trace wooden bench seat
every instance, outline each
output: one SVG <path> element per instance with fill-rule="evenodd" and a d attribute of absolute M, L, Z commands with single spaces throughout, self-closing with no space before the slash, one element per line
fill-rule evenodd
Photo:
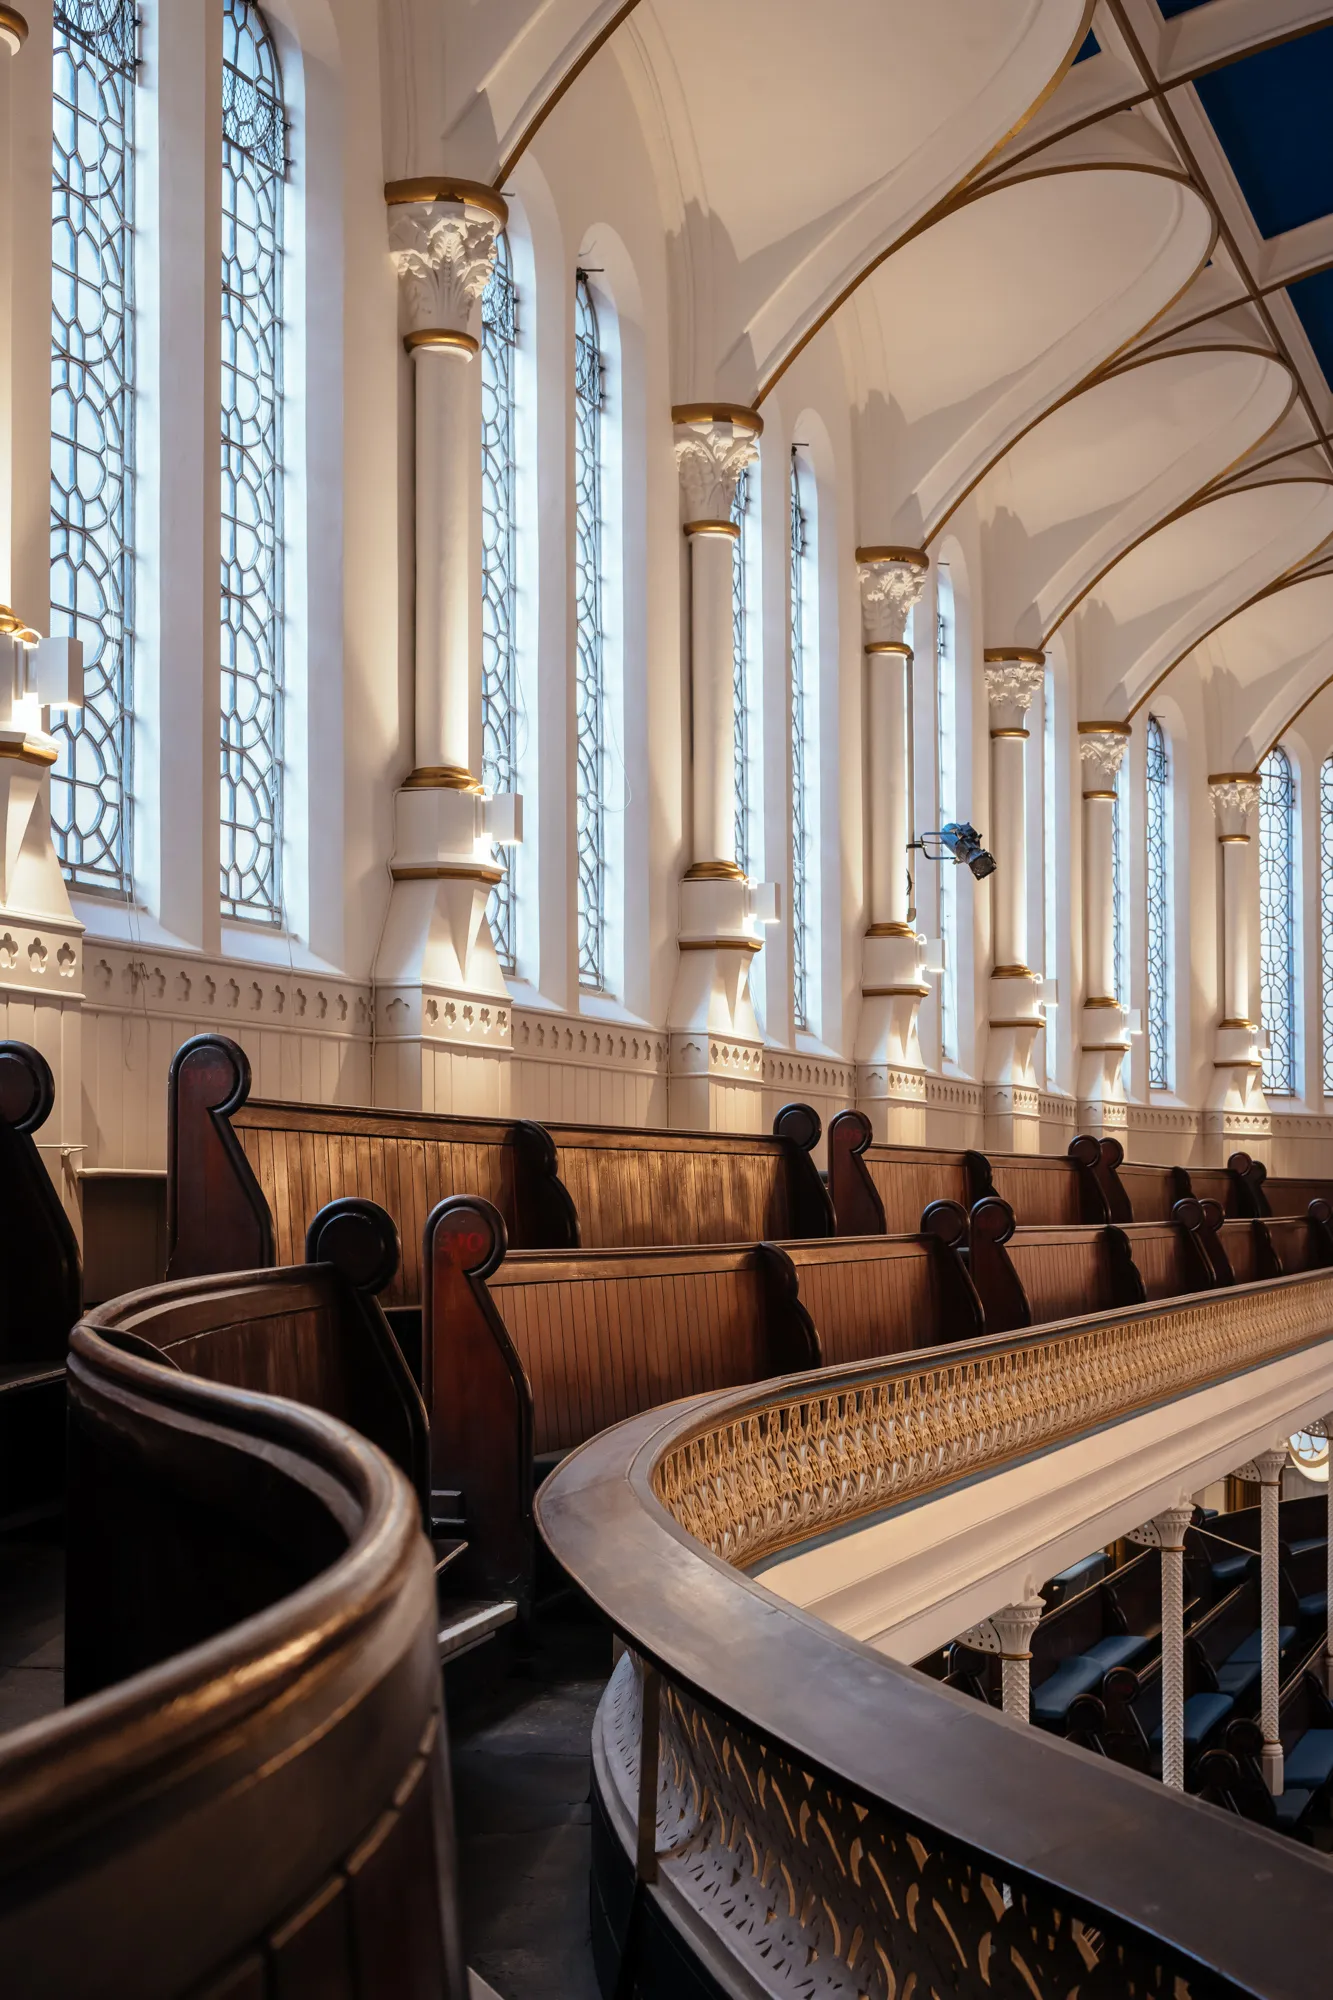
<path fill-rule="evenodd" d="M 514 1246 L 550 1249 L 833 1235 L 832 1209 L 811 1155 L 822 1129 L 808 1106 L 788 1105 L 776 1116 L 772 1137 L 567 1126 L 251 1100 L 249 1060 L 235 1042 L 209 1034 L 185 1043 L 173 1059 L 169 1081 L 168 1275 L 181 1277 L 298 1261 L 306 1229 L 315 1212 L 341 1195 L 373 1199 L 391 1213 L 404 1245 L 403 1263 L 385 1305 L 416 1307 L 421 1301 L 420 1245 L 427 1218 L 440 1200 L 454 1193 L 480 1196 L 499 1210 Z"/>
<path fill-rule="evenodd" d="M 1325 1648 L 1321 1641 L 1285 1677 L 1279 1691 L 1279 1734 L 1284 1754 L 1283 1793 L 1274 1800 L 1262 1775 L 1264 1731 L 1255 1717 L 1236 1718 L 1227 1726 L 1223 1743 L 1200 1760 L 1195 1787 L 1201 1797 L 1245 1817 L 1307 1841 L 1312 1839 L 1312 1823 L 1333 1790 L 1333 1708 L 1324 1687 Z"/>
<path fill-rule="evenodd" d="M 468 1985 L 459 1938 L 453 1825 L 430 1554 L 410 1486 L 376 1447 L 322 1413 L 163 1367 L 160 1354 L 80 1324 L 70 1339 L 69 1613 L 77 1639 L 71 1705 L 0 1740 L 0 1985 L 17 2000 L 200 1995 L 277 2000 L 290 1996 L 415 1994 L 465 2000 Z M 242 1326 L 253 1281 L 228 1279 L 226 1313 Z"/>
<path fill-rule="evenodd" d="M 983 1304 L 989 1334 L 1131 1306 L 1211 1288 L 1215 1279 L 1199 1239 L 1204 1222 L 1197 1202 L 1180 1202 L 1172 1222 L 1121 1225 L 1017 1228 L 1009 1204 L 994 1195 L 977 1203 L 970 1216 L 970 1270 Z"/>
<path fill-rule="evenodd" d="M 1107 1673 L 1117 1666 L 1144 1664 L 1160 1637 L 1160 1565 L 1156 1551 L 1145 1551 L 1112 1575 L 1061 1601 L 1043 1614 L 1031 1637 L 1031 1719 L 1039 1726 L 1064 1735 L 1071 1706 L 1080 1696 L 1098 1691 Z M 952 1681 L 998 1704 L 1001 1692 L 1000 1662 L 995 1656 L 976 1653 L 960 1641 L 950 1651 L 949 1665 Z"/>
<path fill-rule="evenodd" d="M 967 1223 L 962 1209 L 939 1203 L 913 1237 L 566 1252 L 506 1251 L 502 1218 L 488 1204 L 457 1196 L 440 1204 L 427 1228 L 424 1389 L 430 1411 L 435 1520 L 468 1545 L 452 1576 L 460 1592 L 513 1595 L 528 1611 L 534 1598 L 533 1488 L 545 1466 L 608 1426 L 675 1398 L 745 1384 L 768 1376 L 972 1337 L 983 1331 L 980 1304 L 959 1256 Z"/>
<path fill-rule="evenodd" d="M 987 1155 L 975 1150 L 960 1151 L 875 1144 L 870 1120 L 858 1110 L 839 1112 L 829 1126 L 829 1184 L 839 1234 L 909 1233 L 926 1206 L 936 1200 L 950 1200 L 969 1208 L 986 1195 L 995 1194 L 1008 1201 L 1024 1224 L 1104 1222 L 1112 1219 L 1102 1187 L 1100 1147 L 1092 1137 L 1075 1139 L 1065 1156 Z"/>

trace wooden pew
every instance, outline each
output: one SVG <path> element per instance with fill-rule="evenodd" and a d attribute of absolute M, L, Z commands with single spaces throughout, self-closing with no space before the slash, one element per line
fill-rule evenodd
<path fill-rule="evenodd" d="M 967 1218 L 957 1206 L 937 1203 L 913 1238 L 846 1239 L 817 1246 L 799 1242 L 568 1252 L 507 1252 L 502 1217 L 487 1203 L 456 1196 L 438 1205 L 426 1229 L 425 1389 L 431 1419 L 433 1510 L 437 1526 L 468 1544 L 449 1577 L 461 1593 L 516 1599 L 525 1615 L 534 1605 L 533 1490 L 550 1463 L 610 1425 L 672 1399 L 817 1366 L 822 1359 L 856 1360 L 979 1334 L 981 1307 L 960 1258 Z"/>
<path fill-rule="evenodd" d="M 1250 1212 L 1260 1217 L 1306 1215 L 1313 1201 L 1333 1202 L 1333 1178 L 1308 1176 L 1271 1176 L 1262 1162 L 1244 1154 L 1233 1155 L 1231 1165 L 1236 1168 L 1251 1206 Z"/>
<path fill-rule="evenodd" d="M 1211 1288 L 1214 1276 L 1198 1240 L 1203 1220 L 1197 1202 L 1178 1202 L 1174 1219 L 1168 1223 L 1017 1229 L 1009 1204 L 992 1195 L 975 1204 L 970 1217 L 970 1270 L 983 1304 L 988 1334 L 1094 1313 L 1113 1310 Z"/>
<path fill-rule="evenodd" d="M 48 1064 L 36 1049 L 20 1041 L 0 1041 L 0 1523 L 11 1524 L 59 1508 L 64 1473 L 64 1365 L 68 1337 L 80 1311 L 81 1277 L 77 1240 L 33 1136 L 46 1122 L 54 1105 L 54 1081 Z"/>
<path fill-rule="evenodd" d="M 1118 1666 L 1143 1664 L 1154 1648 L 1160 1636 L 1160 1562 L 1156 1551 L 1146 1551 L 1112 1574 L 1045 1612 L 1031 1637 L 1031 1718 L 1037 1726 L 1064 1735 L 1072 1704 L 1081 1696 L 1099 1691 L 1106 1674 Z M 952 1682 L 999 1704 L 1001 1689 L 1000 1661 L 993 1655 L 979 1655 L 959 1643 L 950 1650 L 949 1675 Z"/>
<path fill-rule="evenodd" d="M 1258 1578 L 1249 1577 L 1199 1619 L 1186 1635 L 1186 1653 L 1193 1686 L 1230 1696 L 1238 1715 L 1250 1714 L 1258 1704 L 1261 1672 L 1261 1587 Z M 1289 1655 L 1299 1636 L 1299 1616 L 1289 1580 L 1280 1577 L 1279 1617 L 1279 1656 Z"/>
<path fill-rule="evenodd" d="M 858 1110 L 837 1113 L 829 1128 L 829 1184 L 839 1235 L 909 1233 L 927 1204 L 935 1200 L 950 1200 L 969 1208 L 986 1195 L 996 1194 L 1008 1201 L 1025 1224 L 1104 1222 L 1110 1219 L 1102 1184 L 1099 1142 L 1088 1137 L 1073 1140 L 1066 1156 L 987 1155 L 975 1150 L 959 1151 L 875 1144 L 870 1120 Z"/>
<path fill-rule="evenodd" d="M 70 1340 L 70 1612 L 80 1633 L 73 1706 L 0 1739 L 0 1963 L 5 1994 L 71 2000 L 176 2000 L 185 1994 L 245 2000 L 312 2000 L 317 1992 L 364 2000 L 409 1993 L 465 2000 L 467 1980 L 459 1936 L 452 1815 L 430 1552 L 410 1485 L 376 1447 L 323 1413 L 165 1367 L 158 1351 L 81 1324 Z M 250 1296 L 266 1312 L 273 1276 L 227 1280 L 231 1321 L 243 1325 Z M 188 1342 L 200 1294 L 182 1302 Z"/>
<path fill-rule="evenodd" d="M 581 1127 L 251 1100 L 250 1066 L 242 1048 L 224 1037 L 205 1034 L 183 1044 L 171 1063 L 168 1110 L 168 1276 L 180 1277 L 297 1261 L 308 1220 L 327 1202 L 345 1194 L 374 1199 L 394 1217 L 405 1247 L 402 1268 L 385 1301 L 389 1307 L 418 1307 L 421 1297 L 420 1243 L 427 1218 L 440 1199 L 456 1192 L 480 1196 L 496 1207 L 514 1244 L 532 1248 L 570 1248 L 833 1235 L 832 1206 L 811 1155 L 821 1135 L 820 1119 L 806 1106 L 789 1105 L 777 1114 L 772 1137 Z"/>
<path fill-rule="evenodd" d="M 1203 1798 L 1250 1819 L 1310 1842 L 1313 1822 L 1326 1805 L 1333 1786 L 1333 1708 L 1323 1686 L 1324 1648 L 1322 1642 L 1287 1676 L 1279 1691 L 1279 1735 L 1284 1751 L 1284 1790 L 1276 1800 L 1269 1791 L 1262 1772 L 1263 1729 L 1254 1717 L 1237 1718 L 1228 1725 L 1222 1744 L 1201 1758 L 1194 1788 Z"/>

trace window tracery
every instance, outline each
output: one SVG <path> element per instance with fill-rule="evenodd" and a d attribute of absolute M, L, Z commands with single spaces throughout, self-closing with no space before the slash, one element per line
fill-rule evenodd
<path fill-rule="evenodd" d="M 1170 759 L 1165 731 L 1157 718 L 1149 714 L 1146 727 L 1146 814 L 1147 892 L 1146 902 L 1148 1062 L 1150 1086 L 1168 1090 L 1172 1082 L 1171 1019 L 1172 916 L 1170 886 Z"/>
<path fill-rule="evenodd" d="M 937 824 L 941 826 L 957 820 L 955 600 L 949 565 L 940 563 L 937 574 L 936 675 L 937 749 Z M 957 934 L 957 881 L 954 867 L 942 864 L 937 870 L 943 965 L 940 992 L 942 1061 L 959 1061 L 956 946 Z"/>
<path fill-rule="evenodd" d="M 748 876 L 751 872 L 751 776 L 748 605 L 749 522 L 751 506 L 750 469 L 743 466 L 738 474 L 730 518 L 738 533 L 733 552 L 733 698 L 735 789 L 735 840 L 737 864 Z"/>
<path fill-rule="evenodd" d="M 809 678 L 805 629 L 806 571 L 808 556 L 808 524 L 802 501 L 802 474 L 799 456 L 793 448 L 790 478 L 790 645 L 792 858 L 791 926 L 794 1024 L 797 1030 L 809 1031 L 811 1024 L 810 991 L 810 882 L 811 802 L 808 789 L 808 734 Z"/>
<path fill-rule="evenodd" d="M 1267 1033 L 1269 1043 L 1263 1053 L 1262 1083 L 1266 1093 L 1294 1096 L 1297 1084 L 1295 848 L 1295 782 L 1290 762 L 1282 748 L 1273 749 L 1260 767 L 1259 821 L 1261 1026 Z"/>
<path fill-rule="evenodd" d="M 85 706 L 62 719 L 55 730 L 58 753 L 51 786 L 53 837 L 65 874 L 77 887 L 129 892 L 133 870 L 130 812 L 134 622 L 134 364 L 133 317 L 135 7 L 131 0 L 58 0 L 53 21 L 52 390 L 51 425 L 51 630 L 79 637 L 84 646 Z"/>
<path fill-rule="evenodd" d="M 604 405 L 604 368 L 595 301 L 586 274 L 578 272 L 575 293 L 575 482 L 576 634 L 577 644 L 575 710 L 577 749 L 576 782 L 576 840 L 578 879 L 578 950 L 580 986 L 598 992 L 606 986 L 606 778 L 607 744 L 603 614 L 602 416 Z"/>
<path fill-rule="evenodd" d="M 286 122 L 277 52 L 263 15 L 251 0 L 223 0 L 221 571 L 221 907 L 224 917 L 269 924 L 282 922 L 283 645 L 282 231 L 286 156 Z"/>
<path fill-rule="evenodd" d="M 490 793 L 517 791 L 517 696 L 515 635 L 516 583 L 515 366 L 518 333 L 516 293 L 508 237 L 502 230 L 496 237 L 494 264 L 481 304 L 482 479 L 482 781 Z M 492 889 L 487 914 L 501 968 L 512 975 L 516 961 L 513 849 L 503 879 Z"/>

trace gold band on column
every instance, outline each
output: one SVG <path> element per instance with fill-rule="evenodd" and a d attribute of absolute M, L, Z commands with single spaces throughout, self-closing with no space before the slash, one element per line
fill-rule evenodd
<path fill-rule="evenodd" d="M 855 552 L 855 561 L 860 565 L 899 563 L 925 573 L 929 568 L 929 559 L 925 552 L 916 548 L 883 545 L 858 547 Z"/>
<path fill-rule="evenodd" d="M 688 880 L 747 880 L 744 869 L 734 862 L 722 861 L 707 861 L 694 863 L 687 870 L 683 879 Z"/>
<path fill-rule="evenodd" d="M 423 790 L 434 789 L 479 793 L 485 788 L 465 767 L 416 767 L 405 780 L 403 789 Z"/>
<path fill-rule="evenodd" d="M 1247 834 L 1219 834 L 1218 839 L 1218 844 L 1249 844 L 1251 837 Z"/>
<path fill-rule="evenodd" d="M 904 642 L 887 641 L 867 642 L 862 649 L 866 655 L 884 655 L 901 657 L 910 661 L 914 660 L 914 652 L 912 647 Z"/>
<path fill-rule="evenodd" d="M 993 728 L 989 733 L 991 740 L 1008 739 L 1015 739 L 1028 740 L 1031 734 L 1027 729 L 1015 727 Z"/>
<path fill-rule="evenodd" d="M 683 524 L 683 532 L 687 537 L 702 536 L 712 536 L 721 537 L 736 541 L 740 540 L 740 529 L 735 523 L 720 521 L 688 521 Z"/>
<path fill-rule="evenodd" d="M 1003 648 L 985 648 L 983 654 L 984 664 L 996 664 L 1013 663 L 1045 666 L 1046 656 L 1042 650 L 1018 646 Z"/>
<path fill-rule="evenodd" d="M 758 412 L 749 407 L 727 403 L 700 403 L 672 406 L 672 424 L 678 426 L 725 422 L 749 431 L 757 438 L 763 434 L 764 421 Z"/>
<path fill-rule="evenodd" d="M 1114 803 L 1118 796 L 1116 792 L 1111 790 L 1093 790 L 1083 792 L 1082 796 L 1085 801 L 1109 801 Z"/>
<path fill-rule="evenodd" d="M 871 924 L 864 933 L 868 937 L 914 937 L 917 933 L 914 925 L 898 920 L 891 920 Z"/>
<path fill-rule="evenodd" d="M 383 191 L 388 206 L 427 204 L 437 202 L 456 202 L 466 204 L 494 216 L 502 229 L 508 223 L 509 215 L 508 204 L 497 190 L 486 184 L 463 179 L 434 177 L 421 177 L 387 182 Z"/>
<path fill-rule="evenodd" d="M 7 5 L 0 5 L 0 38 L 11 44 L 12 52 L 16 54 L 18 49 L 26 41 L 29 31 L 28 24 L 24 16 L 15 9 Z"/>
<path fill-rule="evenodd" d="M 470 359 L 479 353 L 479 341 L 468 333 L 450 329 L 425 328 L 413 331 L 404 336 L 403 345 L 408 354 L 424 349 L 457 351 Z"/>

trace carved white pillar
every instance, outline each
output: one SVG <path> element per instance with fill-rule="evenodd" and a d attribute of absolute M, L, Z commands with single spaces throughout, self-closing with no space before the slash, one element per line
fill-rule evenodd
<path fill-rule="evenodd" d="M 1286 1440 L 1279 1441 L 1274 1448 L 1260 1453 L 1239 1470 L 1238 1477 L 1261 1483 L 1260 1587 L 1261 1603 L 1261 1692 L 1260 1719 L 1264 1737 L 1263 1776 L 1273 1797 L 1283 1794 L 1283 1754 L 1279 1730 L 1280 1655 L 1279 1644 L 1280 1606 L 1279 1579 L 1279 1509 L 1281 1476 L 1289 1458 Z"/>
<path fill-rule="evenodd" d="M 1007 1717 L 1026 1723 L 1030 1721 L 1031 1679 L 1031 1639 L 1046 1607 L 1030 1580 L 1024 1599 L 1001 1610 L 961 1636 L 958 1643 L 973 1650 L 1000 1656 L 1002 1664 L 1002 1708 Z"/>
<path fill-rule="evenodd" d="M 1115 947 L 1114 855 L 1116 783 L 1131 732 L 1124 722 L 1079 723 L 1079 748 L 1083 781 L 1084 941 L 1084 985 L 1078 1094 L 1079 1129 L 1122 1133 L 1126 1125 L 1123 1061 L 1129 1045 L 1126 1038 L 1128 994 L 1119 992 Z"/>
<path fill-rule="evenodd" d="M 395 182 L 388 187 L 390 253 L 400 278 L 415 400 L 414 528 L 415 576 L 414 768 L 396 798 L 392 898 L 376 964 L 377 1053 L 376 1094 L 380 1102 L 428 1109 L 500 1113 L 508 1109 L 507 1059 L 511 1042 L 509 996 L 484 913 L 491 889 L 502 873 L 493 842 L 518 831 L 518 802 L 486 800 L 481 787 L 481 413 L 476 322 L 507 208 L 496 191 L 468 181 Z"/>
<path fill-rule="evenodd" d="M 1128 1541 L 1160 1550 L 1162 1637 L 1162 1781 L 1169 1787 L 1183 1791 L 1185 1786 L 1184 1696 L 1184 1600 L 1183 1577 L 1184 1536 L 1194 1513 L 1188 1496 L 1182 1495 L 1177 1503 L 1128 1536 Z"/>
<path fill-rule="evenodd" d="M 995 1148 L 1034 1152 L 1040 1147 L 1038 1082 L 1033 1065 L 1034 1040 L 1045 1024 L 1038 1005 L 1038 976 L 1028 965 L 1026 782 L 1029 707 L 1044 680 L 1044 654 L 1030 649 L 1014 647 L 986 650 L 986 682 L 990 713 L 991 765 L 991 849 L 997 862 L 992 884 L 992 964 L 986 1083 L 987 1140 Z"/>
<path fill-rule="evenodd" d="M 738 531 L 731 519 L 738 476 L 757 457 L 763 421 L 753 410 L 722 404 L 679 406 L 672 412 L 690 571 L 693 859 L 681 884 L 680 955 L 670 1009 L 673 1124 L 704 1129 L 761 1130 L 763 1044 L 749 989 L 753 958 L 762 946 L 761 920 L 772 902 L 772 890 L 749 884 L 736 856 L 736 808 L 733 572 Z"/>
<path fill-rule="evenodd" d="M 864 946 L 861 1018 L 857 1041 L 858 1097 L 874 1120 L 878 1138 L 898 1143 L 922 1143 L 925 1137 L 925 1074 L 918 1039 L 918 1015 L 927 991 L 909 884 L 909 843 L 913 837 L 913 653 L 905 638 L 907 618 L 922 595 L 929 559 L 919 550 L 867 546 L 856 551 L 863 611 L 867 688 L 868 748 L 866 774 L 869 828 L 867 883 L 870 920 Z"/>
<path fill-rule="evenodd" d="M 1306 1427 L 1312 1435 L 1323 1437 L 1329 1444 L 1330 1453 L 1329 1468 L 1330 1475 L 1327 1488 L 1326 1559 L 1326 1652 L 1324 1676 L 1326 1688 L 1333 1694 L 1333 1411 L 1322 1418 L 1312 1420 Z"/>
<path fill-rule="evenodd" d="M 1259 799 L 1260 781 L 1257 773 L 1222 773 L 1209 778 L 1210 796 L 1217 824 L 1222 883 L 1222 1017 L 1216 1033 L 1214 1076 L 1204 1120 L 1210 1153 L 1220 1164 L 1239 1143 L 1250 1151 L 1269 1138 L 1271 1126 L 1262 1085 L 1262 1058 L 1256 1038 L 1258 1029 L 1254 956 L 1257 946 L 1257 926 L 1252 919 L 1253 881 L 1249 821 Z"/>

